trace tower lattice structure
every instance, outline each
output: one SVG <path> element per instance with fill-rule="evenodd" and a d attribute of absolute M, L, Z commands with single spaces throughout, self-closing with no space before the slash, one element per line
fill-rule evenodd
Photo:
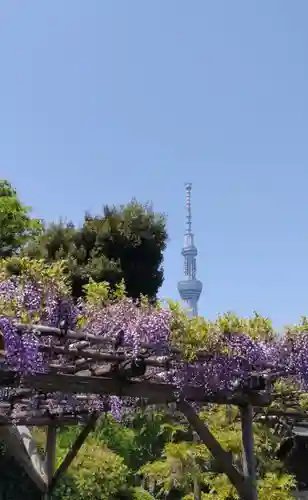
<path fill-rule="evenodd" d="M 178 290 L 181 298 L 191 315 L 196 316 L 198 315 L 198 303 L 202 290 L 202 282 L 196 278 L 197 271 L 196 260 L 198 252 L 194 242 L 194 236 L 192 232 L 192 221 L 191 198 L 192 184 L 187 182 L 185 186 L 186 196 L 186 229 L 184 237 L 184 245 L 181 252 L 184 258 L 184 279 L 178 282 Z"/>

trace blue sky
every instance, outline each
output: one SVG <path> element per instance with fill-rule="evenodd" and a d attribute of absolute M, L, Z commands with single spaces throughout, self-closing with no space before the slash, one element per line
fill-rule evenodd
<path fill-rule="evenodd" d="M 124 203 L 134 196 L 141 201 L 152 200 L 155 209 L 167 213 L 170 239 L 165 259 L 165 282 L 160 294 L 177 299 L 176 285 L 183 272 L 181 251 L 184 227 L 184 181 L 193 182 L 193 227 L 199 251 L 198 274 L 204 285 L 199 312 L 212 318 L 217 312 L 232 310 L 246 316 L 254 309 L 272 317 L 276 327 L 295 321 L 308 310 L 308 59 L 308 0 L 249 0 L 151 0 L 63 0 L 2 0 L 0 7 L 0 177 L 9 179 L 17 188 L 24 202 L 33 206 L 36 215 L 51 221 L 64 215 L 78 223 L 86 209 L 97 213 L 104 203 Z"/>

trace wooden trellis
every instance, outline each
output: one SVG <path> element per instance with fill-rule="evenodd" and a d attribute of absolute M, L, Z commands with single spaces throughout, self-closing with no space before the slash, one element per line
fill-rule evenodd
<path fill-rule="evenodd" d="M 59 329 L 36 325 L 32 328 L 40 342 L 40 349 L 49 359 L 47 373 L 22 376 L 7 366 L 4 352 L 0 370 L 0 387 L 2 391 L 2 401 L 0 405 L 0 436 L 6 442 L 12 453 L 45 496 L 43 498 L 48 498 L 61 476 L 68 468 L 89 433 L 95 426 L 100 414 L 104 409 L 93 411 L 83 408 L 83 402 L 98 396 L 118 396 L 122 398 L 133 398 L 141 403 L 150 405 L 175 403 L 199 438 L 209 449 L 221 471 L 227 475 L 243 500 L 257 500 L 252 428 L 253 408 L 264 408 L 271 403 L 273 396 L 270 391 L 270 383 L 260 386 L 252 384 L 241 390 L 230 392 L 220 392 L 209 396 L 201 386 L 188 386 L 179 392 L 178 387 L 161 381 L 160 373 L 171 368 L 181 353 L 175 349 L 167 356 L 156 356 L 151 345 L 143 345 L 137 359 L 132 349 L 124 345 L 113 345 L 100 337 L 84 333 L 68 331 L 64 333 Z M 208 403 L 237 405 L 241 411 L 244 464 L 242 473 L 235 467 L 229 454 L 224 450 L 198 415 L 192 403 L 204 404 Z M 55 471 L 56 426 L 74 424 L 78 422 L 84 423 L 84 427 L 61 465 Z M 29 428 L 33 426 L 47 426 L 45 457 L 41 456 L 37 449 Z M 59 394 L 74 395 L 76 408 L 67 410 L 65 404 L 59 406 Z M 18 325 L 20 334 L 29 329 L 29 325 Z M 256 380 L 256 374 L 251 373 L 251 381 Z M 35 408 L 32 402 L 35 397 Z"/>

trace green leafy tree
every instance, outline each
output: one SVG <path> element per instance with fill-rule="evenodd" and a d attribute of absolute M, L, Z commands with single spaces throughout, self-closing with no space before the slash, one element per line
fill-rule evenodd
<path fill-rule="evenodd" d="M 19 251 L 27 242 L 41 233 L 42 229 L 41 222 L 37 219 L 31 218 L 29 214 L 32 208 L 23 205 L 18 196 L 16 191 L 8 181 L 4 180 L 0 180 L 0 257 L 7 257 L 12 255 Z"/>
<path fill-rule="evenodd" d="M 106 281 L 112 286 L 124 280 L 127 294 L 134 298 L 144 295 L 151 299 L 155 299 L 159 288 L 163 281 L 162 261 L 167 239 L 167 235 L 164 217 L 160 214 L 156 214 L 149 205 L 142 205 L 133 201 L 127 205 L 118 207 L 105 207 L 102 215 L 94 216 L 87 214 L 81 227 L 76 227 L 71 223 L 54 223 L 45 228 L 45 232 L 25 248 L 26 255 L 36 258 L 44 258 L 48 263 L 64 258 L 67 262 L 67 271 L 71 279 L 73 297 L 78 298 L 83 294 L 84 285 L 91 279 L 97 282 Z"/>
<path fill-rule="evenodd" d="M 168 417 L 165 412 L 160 411 L 146 412 L 137 409 L 130 420 L 125 422 L 117 422 L 111 418 L 107 417 L 101 420 L 101 422 L 94 433 L 95 439 L 106 444 L 106 446 L 124 458 L 125 463 L 129 468 L 135 480 L 138 471 L 141 466 L 146 463 L 157 459 L 160 457 L 165 445 L 170 439 L 174 429 L 177 430 L 177 426 L 173 426 L 168 423 Z"/>
<path fill-rule="evenodd" d="M 70 467 L 66 477 L 60 483 L 54 495 L 55 499 L 64 500 L 68 499 L 73 500 L 108 500 L 116 497 L 117 493 L 126 488 L 128 471 L 121 457 L 93 439 L 88 439 L 81 449 Z M 63 459 L 68 449 L 61 447 L 61 441 L 57 449 L 59 463 Z"/>
<path fill-rule="evenodd" d="M 146 482 L 156 493 L 159 498 L 169 498 L 170 492 L 175 489 L 180 492 L 179 496 L 173 498 L 193 499 L 192 493 L 195 481 L 200 484 L 202 491 L 202 499 L 213 498 L 220 500 L 238 500 L 237 493 L 226 476 L 220 473 L 208 449 L 202 443 L 186 442 L 171 442 L 166 443 L 160 459 L 148 463 L 141 467 L 139 473 L 145 477 Z M 279 440 L 272 429 L 263 424 L 256 423 L 254 426 L 255 450 L 257 462 L 259 497 L 265 500 L 269 498 L 288 500 L 293 498 L 291 491 L 295 489 L 295 482 L 292 476 L 284 473 L 284 465 L 276 459 L 276 451 Z M 209 405 L 201 415 L 202 419 L 206 422 L 214 436 L 218 439 L 224 449 L 232 455 L 233 463 L 240 469 L 242 462 L 242 451 L 240 421 L 237 409 L 230 409 L 220 405 Z"/>

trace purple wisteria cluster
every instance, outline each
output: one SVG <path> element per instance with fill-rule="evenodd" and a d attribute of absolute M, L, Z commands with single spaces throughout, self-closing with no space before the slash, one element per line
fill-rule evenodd
<path fill-rule="evenodd" d="M 248 335 L 237 333 L 222 334 L 216 352 L 209 352 L 191 363 L 180 363 L 173 372 L 171 378 L 169 373 L 168 380 L 172 380 L 182 387 L 189 385 L 201 386 L 207 394 L 214 394 L 221 391 L 230 392 L 249 386 L 252 374 L 268 377 L 273 381 L 280 379 L 289 379 L 293 382 L 297 381 L 304 391 L 308 390 L 308 333 L 283 336 L 267 342 L 252 340 Z"/>
<path fill-rule="evenodd" d="M 51 282 L 48 288 L 44 287 L 42 283 L 35 281 L 25 281 L 18 277 L 12 277 L 0 283 L 0 330 L 3 335 L 5 347 L 6 357 L 10 367 L 23 374 L 32 373 L 37 373 L 46 370 L 42 354 L 39 349 L 39 342 L 31 328 L 21 336 L 16 327 L 16 323 L 25 322 L 31 325 L 39 324 L 57 327 L 64 318 L 66 320 L 68 328 L 74 328 L 79 312 L 70 297 L 62 296 L 54 283 Z"/>
<path fill-rule="evenodd" d="M 80 312 L 86 319 L 83 327 L 85 331 L 106 340 L 106 343 L 112 343 L 116 341 L 119 331 L 123 332 L 123 344 L 126 348 L 130 348 L 135 356 L 146 346 L 150 350 L 157 355 L 164 355 L 170 353 L 171 338 L 171 321 L 172 317 L 169 309 L 158 309 L 149 305 L 136 304 L 131 298 L 125 298 L 111 303 L 107 306 L 102 308 L 89 304 L 83 304 L 80 308 Z"/>
<path fill-rule="evenodd" d="M 128 297 L 114 301 L 103 307 L 82 302 L 76 306 L 70 298 L 60 293 L 59 289 L 52 282 L 48 288 L 41 283 L 32 281 L 25 282 L 18 278 L 12 278 L 0 283 L 0 329 L 4 339 L 6 360 L 9 367 L 23 375 L 41 373 L 49 370 L 51 362 L 69 364 L 70 358 L 63 353 L 47 351 L 46 346 L 57 346 L 74 347 L 77 341 L 69 337 L 39 336 L 32 326 L 36 324 L 59 327 L 64 324 L 66 330 L 76 329 L 90 340 L 86 346 L 99 352 L 113 349 L 121 332 L 121 351 L 132 359 L 144 353 L 157 359 L 168 358 L 168 364 L 157 365 L 154 371 L 156 380 L 174 384 L 177 391 L 191 385 L 203 388 L 205 394 L 214 394 L 221 391 L 233 391 L 242 387 L 249 379 L 252 372 L 295 378 L 304 386 L 308 385 L 308 334 L 294 334 L 268 341 L 252 340 L 248 335 L 222 332 L 215 344 L 215 349 L 207 350 L 207 345 L 203 346 L 202 355 L 195 357 L 193 361 L 186 360 L 179 354 L 179 344 L 174 346 L 172 331 L 175 313 L 167 308 L 159 308 L 144 304 L 137 304 Z M 51 412 L 83 410 L 87 408 L 102 411 L 108 407 L 115 417 L 119 417 L 122 402 L 116 397 L 98 397 L 66 396 L 62 394 L 52 394 L 46 399 Z M 29 325 L 22 334 L 16 325 L 26 321 Z M 99 338 L 101 342 L 91 343 L 91 338 Z M 36 397 L 32 397 L 32 405 L 37 405 Z"/>

